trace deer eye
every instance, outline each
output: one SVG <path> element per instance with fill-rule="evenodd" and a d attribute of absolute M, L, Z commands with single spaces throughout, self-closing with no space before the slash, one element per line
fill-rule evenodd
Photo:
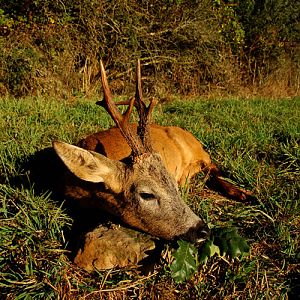
<path fill-rule="evenodd" d="M 142 192 L 141 194 L 140 192 L 140 197 L 144 200 L 146 201 L 157 200 L 154 194 L 150 193 Z"/>

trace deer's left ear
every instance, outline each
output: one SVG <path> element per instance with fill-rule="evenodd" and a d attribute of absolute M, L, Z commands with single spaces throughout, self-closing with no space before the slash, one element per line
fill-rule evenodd
<path fill-rule="evenodd" d="M 81 179 L 85 181 L 97 183 L 102 182 L 111 189 L 116 192 L 120 192 L 122 189 L 122 180 L 125 174 L 125 164 L 119 161 L 112 160 L 98 153 L 91 151 L 86 150 L 79 147 L 75 146 L 59 141 L 54 141 L 53 146 L 54 150 L 69 170 L 76 176 Z"/>

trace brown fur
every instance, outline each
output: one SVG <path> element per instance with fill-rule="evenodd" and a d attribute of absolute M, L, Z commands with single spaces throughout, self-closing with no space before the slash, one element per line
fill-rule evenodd
<path fill-rule="evenodd" d="M 179 127 L 170 126 L 166 127 L 153 124 L 152 123 L 150 133 L 153 149 L 160 154 L 165 165 L 169 173 L 172 174 L 180 185 L 184 185 L 186 181 L 201 171 L 205 171 L 210 173 L 212 182 L 211 186 L 225 195 L 231 198 L 242 201 L 246 199 L 250 192 L 238 188 L 224 179 L 219 169 L 211 160 L 209 155 L 204 149 L 201 143 L 189 132 Z M 113 128 L 93 134 L 80 141 L 77 146 L 100 153 L 114 160 L 122 160 L 130 155 L 131 150 L 118 128 Z M 137 125 L 132 125 L 136 131 Z"/>
<path fill-rule="evenodd" d="M 151 140 L 154 151 L 159 153 L 169 173 L 173 175 L 178 183 L 184 184 L 187 178 L 190 178 L 202 170 L 209 167 L 212 164 L 208 153 L 203 148 L 202 144 L 190 133 L 178 127 L 165 127 L 152 124 L 150 132 Z M 130 155 L 131 151 L 120 131 L 118 128 L 111 128 L 111 129 L 93 134 L 82 140 L 78 144 L 79 147 L 97 152 L 115 160 L 122 160 Z"/>
<path fill-rule="evenodd" d="M 63 192 L 66 197 L 87 207 L 106 211 L 118 217 L 127 224 L 155 236 L 166 239 L 183 238 L 194 242 L 203 240 L 210 231 L 204 221 L 194 213 L 184 202 L 180 195 L 175 179 L 166 169 L 160 155 L 156 153 L 146 153 L 134 158 L 129 157 L 125 158 L 126 163 L 108 158 L 95 152 L 61 142 L 53 142 L 54 149 L 67 168 L 62 180 Z"/>

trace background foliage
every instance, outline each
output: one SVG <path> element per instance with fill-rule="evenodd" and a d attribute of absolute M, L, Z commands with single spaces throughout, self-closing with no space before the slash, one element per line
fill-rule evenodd
<path fill-rule="evenodd" d="M 271 95 L 281 93 L 292 95 L 299 92 L 300 74 L 299 76 L 300 6 L 299 1 L 267 0 L 260 1 L 250 0 L 241 1 L 235 0 L 222 1 L 218 0 L 193 1 L 187 0 L 157 0 L 145 1 L 63 0 L 59 1 L 23 0 L 10 1 L 0 0 L 0 92 L 17 96 L 47 94 L 59 95 L 67 97 L 83 93 L 91 95 L 96 91 L 98 75 L 98 64 L 100 57 L 105 61 L 115 93 L 124 93 L 131 88 L 123 83 L 133 79 L 133 68 L 136 58 L 141 58 L 144 65 L 145 84 L 148 92 L 166 98 L 168 94 L 178 93 L 188 95 L 212 93 L 226 93 L 259 92 Z"/>

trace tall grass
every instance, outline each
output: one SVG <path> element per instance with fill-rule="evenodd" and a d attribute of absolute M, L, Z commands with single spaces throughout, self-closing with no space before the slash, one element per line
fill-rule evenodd
<path fill-rule="evenodd" d="M 180 126 L 190 131 L 201 140 L 215 161 L 232 181 L 254 192 L 256 201 L 252 203 L 237 203 L 205 191 L 201 173 L 187 188 L 187 200 L 190 206 L 213 225 L 235 225 L 251 246 L 251 252 L 248 257 L 234 261 L 218 257 L 213 258 L 186 284 L 177 285 L 170 279 L 168 262 L 170 247 L 166 245 L 161 261 L 155 268 L 155 272 L 147 276 L 131 271 L 113 271 L 88 274 L 74 266 L 69 258 L 67 235 L 73 222 L 63 205 L 54 201 L 50 192 L 41 194 L 37 192 L 34 182 L 30 182 L 28 170 L 24 167 L 36 151 L 50 146 L 53 139 L 60 139 L 73 143 L 88 134 L 110 127 L 112 123 L 105 112 L 91 101 L 83 99 L 70 102 L 39 98 L 16 99 L 6 98 L 0 101 L 0 257 L 0 297 L 11 299 L 43 299 L 58 298 L 71 299 L 83 297 L 87 299 L 103 299 L 107 298 L 122 299 L 130 297 L 144 299 L 155 298 L 236 299 L 281 299 L 298 295 L 299 289 L 299 242 L 300 212 L 299 202 L 300 178 L 299 143 L 300 131 L 300 99 L 289 99 L 269 100 L 265 99 L 243 100 L 234 99 L 218 100 L 177 101 L 157 108 L 154 118 L 158 124 Z"/>

